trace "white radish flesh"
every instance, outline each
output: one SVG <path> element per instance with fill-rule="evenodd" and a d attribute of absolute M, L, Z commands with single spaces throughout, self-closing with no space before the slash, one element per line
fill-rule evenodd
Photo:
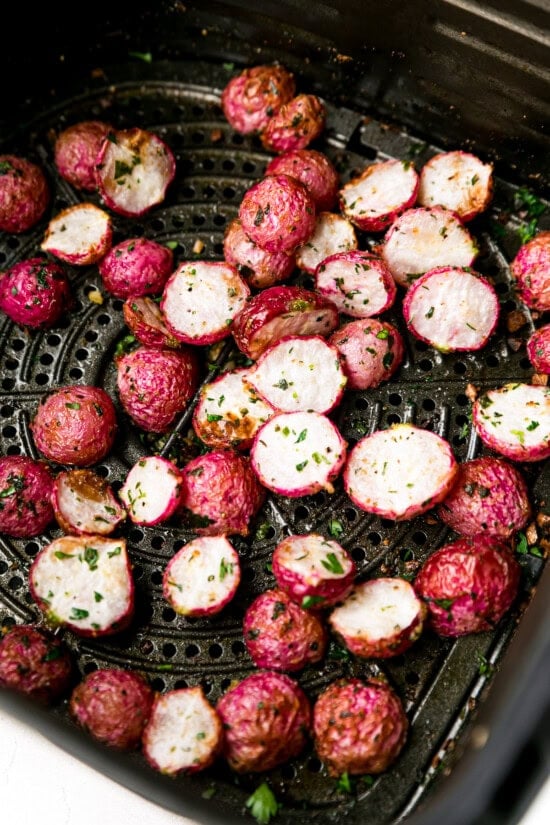
<path fill-rule="evenodd" d="M 406 161 L 389 160 L 370 165 L 358 176 L 352 179 L 341 188 L 339 195 L 339 202 L 342 213 L 359 228 L 368 231 L 380 231 L 390 224 L 400 213 L 414 204 L 417 195 L 419 178 L 412 164 Z"/>
<path fill-rule="evenodd" d="M 420 174 L 420 182 L 418 194 L 418 203 L 422 206 L 429 207 L 439 205 L 456 212 L 462 220 L 468 221 L 486 209 L 492 199 L 493 187 L 493 164 L 486 164 L 473 154 L 461 151 L 452 151 L 435 155 L 423 167 Z"/>
<path fill-rule="evenodd" d="M 542 460 L 550 457 L 550 389 L 544 386 L 519 383 L 505 385 L 499 388 L 485 392 L 475 400 L 472 411 L 472 418 L 476 431 L 484 443 L 499 453 L 513 460 L 530 462 Z"/>
<path fill-rule="evenodd" d="M 354 226 L 348 219 L 332 212 L 322 212 L 317 215 L 315 229 L 308 241 L 296 250 L 296 262 L 300 269 L 313 274 L 320 263 L 326 258 L 337 253 L 357 249 L 358 241 Z"/>
<path fill-rule="evenodd" d="M 177 467 L 169 460 L 156 456 L 147 456 L 139 460 L 129 471 L 119 494 L 127 509 L 130 519 L 137 524 L 152 526 L 170 518 L 179 507 L 181 496 L 182 477 Z"/>
<path fill-rule="evenodd" d="M 55 481 L 53 495 L 53 501 L 57 521 L 65 532 L 71 534 L 89 534 L 110 535 L 126 517 L 126 511 L 117 500 L 111 487 L 106 481 L 91 470 L 81 469 L 60 472 Z"/>
<path fill-rule="evenodd" d="M 384 262 L 375 256 L 363 251 L 356 251 L 348 253 L 341 253 L 328 257 L 318 267 L 315 273 L 317 290 L 336 305 L 341 313 L 358 318 L 366 318 L 378 315 L 390 308 L 395 301 L 397 290 L 392 277 Z"/>
<path fill-rule="evenodd" d="M 50 222 L 40 249 L 74 265 L 85 265 L 96 262 L 104 256 L 110 248 L 112 240 L 112 226 L 111 219 L 107 212 L 90 203 L 81 203 L 66 209 L 56 215 Z"/>

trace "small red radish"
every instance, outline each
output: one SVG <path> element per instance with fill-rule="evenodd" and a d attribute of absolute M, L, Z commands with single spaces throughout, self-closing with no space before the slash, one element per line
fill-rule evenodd
<path fill-rule="evenodd" d="M 187 543 L 171 558 L 166 566 L 163 577 L 163 596 L 178 615 L 188 616 L 209 616 L 221 612 L 234 598 L 241 579 L 240 561 L 238 554 L 226 537 L 221 536 L 202 536 Z"/>
<path fill-rule="evenodd" d="M 54 162 L 59 175 L 78 190 L 96 191 L 97 187 L 96 174 L 96 160 L 103 142 L 112 129 L 112 125 L 100 120 L 88 120 L 75 123 L 62 130 L 56 138 L 54 148 Z"/>
<path fill-rule="evenodd" d="M 309 533 L 305 535 L 292 535 L 285 538 L 275 547 L 272 558 L 272 569 L 279 588 L 285 591 L 292 600 L 300 604 L 302 608 L 316 610 L 331 606 L 344 599 L 352 589 L 357 571 L 355 563 L 349 553 L 337 542 L 316 533 Z"/>
<path fill-rule="evenodd" d="M 39 257 L 34 257 L 16 263 L 0 277 L 0 309 L 14 322 L 29 328 L 48 328 L 53 326 L 72 305 L 72 293 L 67 274 L 60 265 Z"/>
<path fill-rule="evenodd" d="M 50 203 L 51 195 L 49 184 L 42 167 L 26 158 L 11 154 L 0 154 L 0 231 L 16 234 L 24 233 L 36 225 L 44 215 Z"/>
<path fill-rule="evenodd" d="M 45 462 L 35 460 L 27 456 L 8 456 L 0 457 L 0 534 L 19 537 L 29 537 L 41 534 L 55 518 L 51 498 L 54 482 L 53 475 Z"/>
<path fill-rule="evenodd" d="M 403 312 L 408 328 L 416 337 L 443 352 L 480 350 L 485 346 L 496 328 L 500 314 L 500 306 L 496 290 L 486 278 L 471 270 L 449 267 L 440 267 L 419 277 L 408 290 L 403 301 Z"/>
<path fill-rule="evenodd" d="M 224 235 L 224 259 L 229 264 L 235 266 L 250 287 L 257 289 L 264 289 L 288 279 L 296 267 L 295 254 L 283 252 L 274 253 L 263 249 L 248 237 L 244 231 L 240 220 L 236 217 L 229 225 Z"/>
<path fill-rule="evenodd" d="M 492 199 L 494 185 L 492 164 L 484 162 L 474 154 L 458 150 L 435 154 L 422 168 L 420 174 L 420 184 L 418 192 L 418 204 L 423 207 L 441 206 L 455 212 L 466 223 L 487 209 Z"/>
<path fill-rule="evenodd" d="M 167 348 L 178 349 L 182 343 L 171 333 L 166 325 L 161 309 L 153 299 L 147 296 L 143 297 L 132 296 L 125 301 L 123 307 L 123 314 L 125 322 L 131 332 L 140 343 L 146 346 L 162 349 Z"/>
<path fill-rule="evenodd" d="M 414 205 L 418 194 L 419 177 L 411 162 L 394 159 L 375 163 L 366 167 L 363 172 L 353 178 L 339 190 L 339 203 L 341 212 L 360 229 L 372 232 L 380 232 L 390 225 L 402 212 Z"/>
<path fill-rule="evenodd" d="M 462 268 L 472 266 L 478 254 L 478 249 L 476 241 L 458 216 L 450 210 L 440 206 L 410 208 L 397 218 L 389 228 L 383 240 L 380 253 L 397 284 L 407 289 L 422 273 L 443 266 Z"/>
<path fill-rule="evenodd" d="M 174 776 L 181 773 L 191 774 L 204 770 L 214 762 L 221 751 L 223 740 L 223 731 L 221 719 L 206 697 L 201 686 L 179 689 L 156 695 L 147 724 L 143 732 L 142 743 L 144 757 L 153 768 L 163 774 Z"/>
<path fill-rule="evenodd" d="M 112 220 L 108 213 L 91 203 L 80 203 L 73 206 L 68 207 L 55 215 L 49 223 L 41 245 L 41 249 L 70 264 L 77 266 L 83 266 L 99 262 L 111 248 L 113 235 Z"/>
<path fill-rule="evenodd" d="M 140 458 L 129 471 L 119 493 L 120 497 L 126 508 L 129 517 L 132 522 L 140 525 L 153 526 L 169 519 L 177 510 L 181 501 L 182 474 L 174 464 L 167 459 L 155 455 Z"/>
<path fill-rule="evenodd" d="M 278 494 L 294 498 L 306 495 L 312 495 L 322 490 L 334 492 L 333 482 L 340 472 L 346 460 L 346 443 L 332 421 L 325 415 L 315 412 L 277 413 L 257 431 L 251 450 L 251 459 L 254 470 L 262 484 L 268 489 Z"/>
<path fill-rule="evenodd" d="M 250 358 L 256 360 L 269 345 L 288 335 L 320 335 L 326 337 L 338 326 L 339 320 L 338 309 L 332 302 L 315 292 L 298 286 L 282 285 L 265 289 L 253 296 L 236 318 L 233 326 L 232 333 L 238 348 Z"/>
<path fill-rule="evenodd" d="M 550 389 L 544 386 L 521 383 L 509 383 L 497 388 L 488 390 L 480 394 L 475 401 L 472 408 L 472 421 L 479 436 L 486 445 L 505 457 L 515 461 L 528 462 L 540 461 L 550 457 Z"/>
<path fill-rule="evenodd" d="M 532 508 L 526 480 L 519 469 L 504 459 L 490 456 L 483 456 L 460 464 L 456 480 L 451 490 L 437 509 L 437 513 L 441 520 L 460 535 L 471 536 L 482 534 L 503 540 L 511 539 L 516 531 L 524 529 L 532 515 Z"/>
<path fill-rule="evenodd" d="M 258 595 L 246 609 L 243 622 L 243 634 L 248 653 L 257 667 L 275 671 L 298 672 L 308 665 L 316 664 L 324 658 L 328 641 L 327 632 L 324 624 L 316 614 L 304 609 L 289 597 L 286 592 L 277 588 L 273 588 Z"/>
<path fill-rule="evenodd" d="M 164 288 L 161 304 L 165 322 L 173 336 L 186 344 L 201 345 L 214 343 L 229 336 L 234 319 L 243 308 L 250 293 L 248 286 L 235 267 L 224 262 L 185 262 L 180 264 L 168 280 Z"/>
<path fill-rule="evenodd" d="M 74 675 L 73 661 L 69 650 L 64 643 L 45 628 L 27 624 L 21 624 L 4 629 L 4 634 L 0 639 L 0 688 L 12 690 L 44 705 L 52 704 L 69 692 Z"/>
<path fill-rule="evenodd" d="M 382 259 L 368 252 L 355 250 L 347 252 L 340 252 L 329 256 L 320 262 L 315 271 L 316 289 L 336 305 L 342 314 L 357 318 L 367 318 L 381 314 L 392 306 L 396 298 L 397 290 L 395 283 L 387 267 Z"/>
<path fill-rule="evenodd" d="M 347 388 L 353 390 L 363 390 L 377 387 L 383 382 L 389 380 L 403 362 L 405 351 L 403 339 L 397 328 L 388 322 L 382 322 L 373 318 L 363 320 L 359 319 L 344 324 L 329 337 L 329 343 L 333 344 L 339 351 L 344 372 L 348 379 Z"/>
<path fill-rule="evenodd" d="M 111 248 L 100 262 L 98 267 L 105 289 L 113 295 L 120 298 L 137 297 L 160 294 L 173 269 L 173 252 L 165 245 L 144 237 L 125 239 Z"/>
<path fill-rule="evenodd" d="M 550 324 L 545 324 L 530 335 L 526 345 L 528 359 L 537 373 L 544 374 L 550 374 Z"/>
<path fill-rule="evenodd" d="M 295 95 L 295 82 L 293 74 L 279 64 L 272 65 L 260 65 L 244 69 L 237 75 L 231 78 L 223 90 L 221 97 L 222 110 L 230 126 L 236 131 L 242 134 L 260 133 L 280 107 Z"/>
<path fill-rule="evenodd" d="M 301 182 L 286 175 L 266 176 L 246 190 L 240 205 L 238 217 L 247 236 L 262 248 L 270 252 L 291 254 L 295 252 L 296 248 L 308 240 L 315 228 L 315 204 L 309 192 Z"/>
<path fill-rule="evenodd" d="M 145 129 L 136 127 L 128 129 L 111 131 L 104 140 L 96 160 L 96 179 L 99 192 L 106 206 L 114 212 L 129 217 L 138 217 L 149 211 L 156 205 L 164 201 L 167 190 L 175 177 L 176 169 L 176 158 L 169 146 L 157 135 Z"/>
<path fill-rule="evenodd" d="M 327 257 L 357 249 L 358 241 L 354 226 L 348 219 L 338 214 L 327 212 L 318 212 L 315 228 L 308 241 L 296 249 L 296 263 L 300 269 L 311 274 L 315 273 L 318 267 Z"/>
<path fill-rule="evenodd" d="M 424 564 L 414 582 L 415 590 L 428 606 L 430 626 L 441 636 L 452 637 L 492 630 L 510 608 L 518 592 L 521 568 L 507 545 L 495 539 L 481 533 L 473 537 L 462 538 L 447 544 L 431 555 Z"/>
<path fill-rule="evenodd" d="M 118 633 L 129 626 L 134 614 L 134 584 L 125 539 L 111 539 L 100 536 L 64 536 L 53 541 L 42 549 L 32 563 L 29 575 L 30 589 L 33 598 L 51 625 L 66 626 L 78 635 L 85 637 L 101 637 Z"/>
<path fill-rule="evenodd" d="M 269 151 L 278 153 L 304 149 L 324 131 L 327 113 L 323 102 L 317 95 L 301 93 L 283 104 L 268 122 L 261 133 L 261 143 Z"/>
<path fill-rule="evenodd" d="M 298 180 L 304 184 L 313 198 L 317 212 L 333 210 L 337 203 L 338 192 L 340 187 L 340 176 L 334 164 L 326 154 L 317 150 L 307 148 L 305 149 L 296 149 L 282 153 L 272 159 L 268 164 L 265 170 L 265 176 L 272 175 L 285 174 Z"/>
<path fill-rule="evenodd" d="M 61 471 L 56 477 L 53 488 L 52 497 L 56 520 L 61 528 L 67 535 L 110 535 L 126 518 L 126 511 L 117 499 L 111 486 L 106 480 L 92 470 L 86 469 Z"/>
<path fill-rule="evenodd" d="M 274 408 L 280 411 L 289 412 L 302 411 L 327 413 L 334 409 L 341 401 L 347 380 L 342 367 L 338 350 L 320 336 L 286 336 L 270 346 L 263 352 L 250 372 L 250 382 L 264 400 Z"/>
<path fill-rule="evenodd" d="M 255 434 L 261 425 L 267 421 L 274 413 L 274 407 L 259 396 L 250 380 L 251 368 L 240 368 L 223 373 L 214 380 L 203 385 L 193 414 L 193 428 L 197 436 L 207 445 L 214 448 L 236 448 L 242 450 L 250 448 Z"/>
<path fill-rule="evenodd" d="M 543 312 L 550 310 L 550 231 L 541 231 L 530 240 L 521 246 L 511 264 L 511 273 L 515 281 L 517 290 L 522 300 L 529 308 Z"/>
<path fill-rule="evenodd" d="M 344 473 L 344 487 L 351 500 L 362 509 L 388 519 L 398 521 L 412 518 L 425 512 L 445 498 L 452 487 L 458 470 L 458 466 L 450 445 L 444 438 L 429 431 L 408 423 L 401 423 L 384 430 L 377 431 L 360 439 L 350 452 Z"/>
<path fill-rule="evenodd" d="M 405 652 L 418 639 L 422 632 L 427 613 L 426 606 L 417 596 L 412 585 L 406 579 L 381 577 L 358 583 L 344 601 L 329 614 L 328 621 L 333 631 L 351 653 L 362 658 L 388 658 Z"/>

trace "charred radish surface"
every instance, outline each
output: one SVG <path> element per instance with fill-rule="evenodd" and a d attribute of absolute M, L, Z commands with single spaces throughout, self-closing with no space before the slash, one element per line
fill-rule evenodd
<path fill-rule="evenodd" d="M 262 248 L 249 238 L 244 231 L 240 220 L 236 217 L 229 225 L 224 235 L 224 259 L 229 264 L 235 266 L 250 287 L 257 289 L 264 289 L 286 280 L 290 277 L 296 266 L 295 254 L 283 252 L 270 252 Z"/>
<path fill-rule="evenodd" d="M 147 456 L 140 459 L 130 470 L 120 491 L 119 495 L 125 506 L 132 522 L 138 524 L 152 526 L 168 520 L 176 511 L 180 505 L 181 499 L 182 477 L 181 473 L 175 465 L 167 459 L 156 456 Z"/>
<path fill-rule="evenodd" d="M 422 167 L 420 174 L 420 184 L 418 192 L 418 204 L 423 207 L 441 206 L 455 212 L 463 221 L 469 221 L 487 209 L 493 197 L 493 164 L 483 162 L 475 155 L 462 151 L 451 151 L 437 154 Z"/>
<path fill-rule="evenodd" d="M 342 214 L 361 230 L 373 232 L 380 232 L 390 225 L 402 212 L 414 205 L 417 195 L 419 183 L 419 177 L 412 163 L 398 160 L 389 160 L 368 165 L 361 174 L 353 178 L 339 190 L 339 203 Z"/>
<path fill-rule="evenodd" d="M 274 116 L 270 119 L 261 134 L 261 140 L 264 147 L 269 151 L 279 153 L 302 149 L 304 149 L 324 131 L 326 119 L 326 110 L 324 104 L 318 96 L 310 94 L 299 94 L 283 105 Z"/>
<path fill-rule="evenodd" d="M 228 82 L 222 91 L 221 102 L 223 114 L 233 129 L 241 134 L 260 133 L 282 105 L 294 97 L 296 86 L 293 74 L 281 65 L 275 64 L 246 68 Z"/>
<path fill-rule="evenodd" d="M 163 314 L 158 304 L 150 297 L 140 297 L 132 296 L 126 300 L 123 306 L 123 317 L 130 331 L 140 343 L 146 346 L 160 349 L 167 348 L 178 349 L 182 343 L 171 333 L 165 322 Z"/>
<path fill-rule="evenodd" d="M 95 472 L 89 469 L 77 469 L 60 472 L 56 477 L 53 489 L 52 501 L 54 506 L 56 520 L 65 533 L 71 535 L 110 535 L 126 518 L 126 511 L 116 497 L 110 484 Z"/>

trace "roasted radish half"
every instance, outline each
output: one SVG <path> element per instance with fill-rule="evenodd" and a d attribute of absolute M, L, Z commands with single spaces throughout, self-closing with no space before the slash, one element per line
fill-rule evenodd
<path fill-rule="evenodd" d="M 125 240 L 110 249 L 100 262 L 98 268 L 104 285 L 107 291 L 119 298 L 160 294 L 173 269 L 173 251 L 166 246 L 148 238 L 140 237 Z"/>
<path fill-rule="evenodd" d="M 112 129 L 111 125 L 106 122 L 98 120 L 88 120 L 79 122 L 67 127 L 59 133 L 55 141 L 54 150 L 54 161 L 57 171 L 61 177 L 77 189 L 82 190 L 93 191 L 97 190 L 96 171 L 95 166 L 98 155 L 104 140 Z"/>
<path fill-rule="evenodd" d="M 402 423 L 366 436 L 359 441 L 350 452 L 344 473 L 344 487 L 351 500 L 362 509 L 388 519 L 398 521 L 411 518 L 425 512 L 446 497 L 454 482 L 458 470 L 458 466 L 450 445 L 444 438 L 412 424 Z"/>
<path fill-rule="evenodd" d="M 443 267 L 430 271 L 419 277 L 409 289 L 403 301 L 403 313 L 408 327 L 415 337 L 431 345 L 442 352 L 479 350 L 484 347 L 496 328 L 500 313 L 500 306 L 496 291 L 486 278 L 471 270 L 449 267 Z"/>
<path fill-rule="evenodd" d="M 263 249 L 248 237 L 244 231 L 240 220 L 236 217 L 229 225 L 224 235 L 224 258 L 227 263 L 236 267 L 240 274 L 250 286 L 256 289 L 264 289 L 288 279 L 296 267 L 295 255 L 284 252 L 273 253 Z"/>
<path fill-rule="evenodd" d="M 273 253 L 283 252 L 289 254 L 293 253 L 298 246 L 306 242 L 313 233 L 315 226 L 315 203 L 305 186 L 299 181 L 286 175 L 277 175 L 263 178 L 246 191 L 241 202 L 238 215 L 245 233 L 262 248 Z"/>
<path fill-rule="evenodd" d="M 8 233 L 19 234 L 27 231 L 37 224 L 44 215 L 50 203 L 51 195 L 49 184 L 43 169 L 35 163 L 25 158 L 10 154 L 0 154 L 0 230 Z"/>
<path fill-rule="evenodd" d="M 123 314 L 125 322 L 131 332 L 139 342 L 146 346 L 160 349 L 167 348 L 178 349 L 182 343 L 171 333 L 166 324 L 161 310 L 157 303 L 150 297 L 140 297 L 132 296 L 126 300 L 123 306 Z"/>
<path fill-rule="evenodd" d="M 336 205 L 340 183 L 340 176 L 335 166 L 328 156 L 321 152 L 313 149 L 296 149 L 281 154 L 271 160 L 265 170 L 265 175 L 272 175 L 285 174 L 298 180 L 305 185 L 312 196 L 317 210 L 319 212 L 332 210 Z"/>
<path fill-rule="evenodd" d="M 54 519 L 54 514 L 51 499 L 54 482 L 53 475 L 45 462 L 35 460 L 26 456 L 0 456 L 0 534 L 18 537 L 29 537 L 38 535 L 43 532 Z"/>
<path fill-rule="evenodd" d="M 516 287 L 521 298 L 529 308 L 543 312 L 550 310 L 550 231 L 543 231 L 521 246 L 511 264 L 511 273 L 516 283 Z"/>
<path fill-rule="evenodd" d="M 377 387 L 383 382 L 389 380 L 403 362 L 405 351 L 403 339 L 397 328 L 388 322 L 382 322 L 372 318 L 352 321 L 343 325 L 330 336 L 329 342 L 336 347 L 342 360 L 342 366 L 347 379 L 347 389 L 360 390 Z"/>
<path fill-rule="evenodd" d="M 389 309 L 395 301 L 397 290 L 395 283 L 384 261 L 376 256 L 367 252 L 357 250 L 330 255 L 319 264 L 315 271 L 316 289 L 336 305 L 341 313 L 352 317 L 361 318 L 376 316 Z"/>
<path fill-rule="evenodd" d="M 329 623 L 333 631 L 349 651 L 362 658 L 387 658 L 403 653 L 418 639 L 422 632 L 427 612 L 425 605 L 417 596 L 412 585 L 403 578 L 377 578 L 357 584 L 341 605 L 335 607 L 328 618 Z"/>
<path fill-rule="evenodd" d="M 31 594 L 51 625 L 65 625 L 80 636 L 108 636 L 123 630 L 128 626 L 133 616 L 134 606 L 134 586 L 125 539 L 110 539 L 99 536 L 87 536 L 81 537 L 65 536 L 55 540 L 41 550 L 31 566 L 29 577 Z"/>
<path fill-rule="evenodd" d="M 274 408 L 280 411 L 290 412 L 301 411 L 327 413 L 336 407 L 341 400 L 347 380 L 343 371 L 338 350 L 319 336 L 288 336 L 273 344 L 265 350 L 251 370 L 249 380 L 263 399 Z"/>
<path fill-rule="evenodd" d="M 205 262 L 182 263 L 169 278 L 164 288 L 161 304 L 165 322 L 172 334 L 179 340 L 189 344 L 202 345 L 214 343 L 230 335 L 232 325 L 237 315 L 243 308 L 250 293 L 248 286 L 235 267 L 224 262 L 203 261 Z"/>
<path fill-rule="evenodd" d="M 346 443 L 333 423 L 326 415 L 315 412 L 278 413 L 258 430 L 251 449 L 252 466 L 262 484 L 268 489 L 276 493 L 293 498 L 306 495 L 312 495 L 322 490 L 334 492 L 333 482 L 344 465 L 346 457 Z"/>
<path fill-rule="evenodd" d="M 300 94 L 283 104 L 280 108 L 268 122 L 261 134 L 261 140 L 264 147 L 269 151 L 278 153 L 304 149 L 321 134 L 325 126 L 326 118 L 326 109 L 320 98 L 311 94 Z"/>
<path fill-rule="evenodd" d="M 537 373 L 544 374 L 550 374 L 550 324 L 546 324 L 533 332 L 530 336 L 526 345 L 527 355 L 531 364 Z"/>
<path fill-rule="evenodd" d="M 111 247 L 113 235 L 112 220 L 108 213 L 91 203 L 80 203 L 60 211 L 49 223 L 44 238 L 41 244 L 41 249 L 70 264 L 81 266 L 96 263 L 104 257 Z"/>
<path fill-rule="evenodd" d="M 241 134 L 259 133 L 263 130 L 271 118 L 283 104 L 290 100 L 295 95 L 295 82 L 293 74 L 279 64 L 261 65 L 245 69 L 229 81 L 222 92 L 221 101 L 222 110 L 230 126 Z"/>
<path fill-rule="evenodd" d="M 72 305 L 72 295 L 69 280 L 65 270 L 58 264 L 39 257 L 34 257 L 15 264 L 0 277 L 0 309 L 15 323 L 32 328 L 49 328 L 55 324 Z"/>
<path fill-rule="evenodd" d="M 99 192 L 107 207 L 119 214 L 129 217 L 139 217 L 164 200 L 168 189 L 174 178 L 176 170 L 176 162 L 172 150 L 160 137 L 144 129 L 135 127 L 130 129 L 110 132 L 104 140 L 96 160 L 96 179 Z"/>
<path fill-rule="evenodd" d="M 423 167 L 420 173 L 420 184 L 418 192 L 418 202 L 422 207 L 442 206 L 455 212 L 464 221 L 468 221 L 487 209 L 493 197 L 493 166 L 489 163 L 483 163 L 480 158 L 470 153 L 458 150 L 436 154 Z"/>
<path fill-rule="evenodd" d="M 240 561 L 238 554 L 225 536 L 203 536 L 190 541 L 171 558 L 166 567 L 163 578 L 163 595 L 177 614 L 188 616 L 205 616 L 217 614 L 234 598 L 241 579 Z"/>
<path fill-rule="evenodd" d="M 384 230 L 404 211 L 415 204 L 419 183 L 419 176 L 410 161 L 388 160 L 367 166 L 362 173 L 353 178 L 340 189 L 339 202 L 341 213 L 359 228 L 366 231 L 377 232 Z"/>
<path fill-rule="evenodd" d="M 31 699 L 46 705 L 52 704 L 70 690 L 74 672 L 71 654 L 63 642 L 44 628 L 32 625 L 16 625 L 8 629 L 0 639 L 0 687 L 12 690 L 27 696 Z"/>
<path fill-rule="evenodd" d="M 320 263 L 330 256 L 356 249 L 359 244 L 354 226 L 346 217 L 330 212 L 320 212 L 318 214 L 314 231 L 308 241 L 296 250 L 296 261 L 299 268 L 313 275 Z"/>
<path fill-rule="evenodd" d="M 544 386 L 521 383 L 510 383 L 495 389 L 488 390 L 478 396 L 473 405 L 472 412 L 472 420 L 479 437 L 487 446 L 509 459 L 524 462 L 540 461 L 550 457 L 550 389 Z"/>
<path fill-rule="evenodd" d="M 52 499 L 56 520 L 63 531 L 70 535 L 110 535 L 126 518 L 126 511 L 117 499 L 111 486 L 105 479 L 90 469 L 77 469 L 64 471 L 57 475 L 53 487 Z"/>
<path fill-rule="evenodd" d="M 143 754 L 150 765 L 161 773 L 173 776 L 183 772 L 190 774 L 203 770 L 213 763 L 221 751 L 223 740 L 223 731 L 221 719 L 204 694 L 202 687 L 201 686 L 169 691 L 164 694 L 157 694 L 152 707 L 149 719 L 142 736 Z"/>
<path fill-rule="evenodd" d="M 130 520 L 134 523 L 149 526 L 153 526 L 169 519 L 176 512 L 181 502 L 182 474 L 174 464 L 167 459 L 155 455 L 141 458 L 129 471 L 119 493 L 121 499 L 126 507 Z"/>

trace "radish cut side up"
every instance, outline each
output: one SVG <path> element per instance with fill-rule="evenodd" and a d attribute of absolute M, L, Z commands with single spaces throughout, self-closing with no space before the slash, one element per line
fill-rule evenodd
<path fill-rule="evenodd" d="M 313 274 L 320 263 L 326 258 L 338 253 L 356 249 L 358 245 L 358 241 L 355 228 L 349 220 L 337 214 L 329 212 L 320 212 L 317 217 L 314 231 L 308 241 L 296 250 L 296 263 L 303 271 Z"/>
<path fill-rule="evenodd" d="M 134 587 L 125 540 L 121 539 L 109 539 L 98 536 L 75 537 L 67 536 L 55 540 L 44 548 L 38 555 L 31 566 L 29 581 L 32 595 L 51 623 L 65 625 L 81 636 L 100 636 L 112 634 L 127 627 L 133 614 L 134 602 Z"/>
<path fill-rule="evenodd" d="M 409 289 L 403 301 L 403 313 L 409 329 L 416 337 L 443 352 L 480 350 L 485 345 L 497 326 L 500 310 L 498 297 L 492 285 L 483 277 L 469 270 L 443 267 L 423 274 Z"/>
<path fill-rule="evenodd" d="M 550 457 L 550 389 L 544 386 L 519 383 L 515 384 L 510 383 L 496 389 L 487 391 L 475 400 L 472 410 L 472 418 L 476 431 L 485 444 L 504 456 L 513 460 L 525 462 L 538 461 Z"/>
<path fill-rule="evenodd" d="M 413 205 L 416 200 L 419 182 L 419 176 L 410 162 L 396 160 L 389 160 L 370 165 L 359 175 L 343 186 L 339 193 L 340 209 L 345 216 L 358 227 L 366 231 L 381 231 L 391 224 L 400 213 Z"/>
<path fill-rule="evenodd" d="M 41 246 L 42 250 L 51 254 L 64 261 L 74 265 L 85 265 L 97 262 L 109 251 L 112 243 L 112 224 L 111 219 L 107 212 L 90 203 L 81 203 L 63 210 L 52 219 L 49 224 Z"/>
<path fill-rule="evenodd" d="M 425 512 L 444 498 L 450 490 L 458 470 L 458 465 L 448 442 L 436 434 L 410 424 L 397 424 L 386 430 L 378 431 L 360 440 L 350 452 L 344 474 L 344 486 L 352 501 L 364 510 L 392 520 L 408 519 Z"/>
<path fill-rule="evenodd" d="M 126 511 L 117 500 L 112 489 L 105 479 L 90 470 L 84 469 L 62 471 L 55 480 L 52 498 L 56 519 L 61 527 L 66 533 L 74 535 L 89 534 L 110 535 L 126 517 Z"/>
<path fill-rule="evenodd" d="M 276 547 L 273 553 L 272 562 L 273 573 L 280 588 L 304 608 L 317 609 L 331 605 L 347 596 L 353 586 L 356 573 L 356 565 L 349 553 L 337 542 L 315 533 L 304 535 L 292 535 L 282 540 Z"/>
<path fill-rule="evenodd" d="M 341 470 L 346 458 L 346 444 L 336 427 L 325 415 L 314 412 L 278 413 L 261 427 L 255 437 L 251 450 L 252 466 L 261 483 L 271 491 L 291 497 L 313 494 L 323 489 L 330 493 L 334 492 L 333 481 Z"/>
<path fill-rule="evenodd" d="M 358 584 L 340 606 L 335 608 L 328 619 L 333 630 L 342 640 L 345 646 L 354 654 L 366 658 L 385 658 L 401 654 L 413 644 L 422 632 L 427 610 L 425 605 L 416 594 L 414 588 L 408 581 L 398 578 L 378 578 Z"/>
<path fill-rule="evenodd" d="M 163 581 L 163 596 L 178 614 L 194 616 L 209 615 L 220 612 L 233 598 L 240 582 L 240 563 L 238 554 L 225 536 L 205 536 L 192 540 L 176 553 L 166 566 Z"/>
<path fill-rule="evenodd" d="M 119 494 L 127 509 L 131 521 L 137 524 L 152 526 L 170 518 L 179 507 L 181 498 L 182 475 L 174 464 L 168 460 L 157 456 L 149 456 L 140 459 L 130 470 L 122 487 Z"/>
<path fill-rule="evenodd" d="M 151 766 L 163 774 L 175 775 L 181 772 L 193 773 L 205 769 L 213 762 L 221 750 L 223 733 L 221 720 L 216 710 L 210 705 L 200 686 L 171 691 L 156 697 L 142 739 L 144 755 Z"/>
<path fill-rule="evenodd" d="M 386 265 L 380 258 L 363 251 L 354 251 L 347 253 L 339 253 L 326 258 L 317 268 L 315 275 L 317 290 L 335 304 L 341 313 L 352 317 L 365 318 L 378 315 L 390 308 L 395 301 L 397 290 L 395 283 Z"/>
<path fill-rule="evenodd" d="M 338 350 L 319 336 L 289 336 L 279 341 L 267 349 L 259 359 L 250 374 L 250 381 L 262 397 L 276 409 L 287 412 L 302 411 L 326 413 L 333 409 L 341 399 L 347 380 L 343 371 Z"/>
<path fill-rule="evenodd" d="M 420 174 L 420 182 L 418 194 L 418 202 L 421 206 L 428 207 L 439 205 L 455 212 L 463 221 L 469 221 L 487 208 L 492 198 L 493 190 L 493 164 L 486 164 L 473 154 L 461 151 L 452 151 L 435 155 L 423 167 Z"/>

